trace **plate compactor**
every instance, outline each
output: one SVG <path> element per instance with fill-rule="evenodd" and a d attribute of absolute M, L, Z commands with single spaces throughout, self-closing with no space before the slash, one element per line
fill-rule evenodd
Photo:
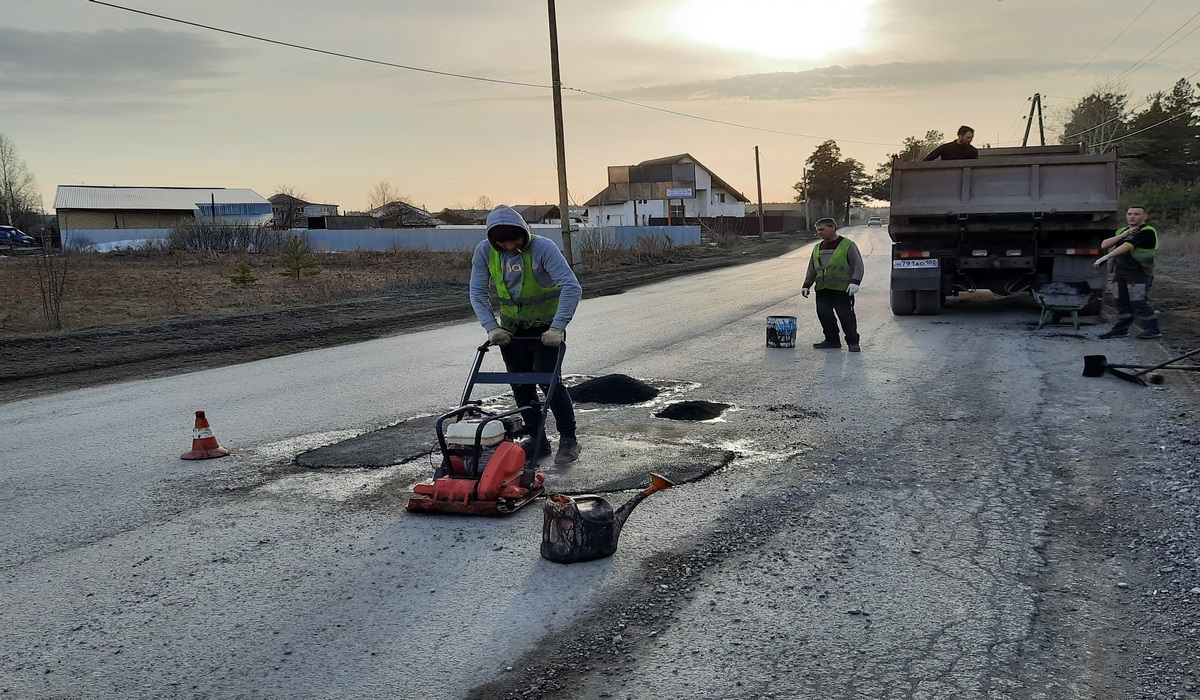
<path fill-rule="evenodd" d="M 551 373 L 484 372 L 479 370 L 492 343 L 486 341 L 478 350 L 459 407 L 437 418 L 436 429 L 441 458 L 432 478 L 415 485 L 406 510 L 413 512 L 435 512 L 495 516 L 512 513 L 544 493 L 544 474 L 536 470 L 545 440 L 545 428 L 549 405 L 555 391 L 561 390 L 561 370 L 564 348 L 559 348 L 554 369 Z M 482 409 L 482 401 L 470 399 L 476 384 L 529 384 L 542 386 L 546 399 L 538 405 L 500 412 Z M 513 342 L 541 342 L 538 338 L 529 339 L 515 338 Z"/>

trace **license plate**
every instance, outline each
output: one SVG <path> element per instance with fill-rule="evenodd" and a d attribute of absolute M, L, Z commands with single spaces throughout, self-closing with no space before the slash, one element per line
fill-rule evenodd
<path fill-rule="evenodd" d="M 939 268 L 939 260 L 934 257 L 929 259 L 893 260 L 893 269 L 933 268 Z"/>

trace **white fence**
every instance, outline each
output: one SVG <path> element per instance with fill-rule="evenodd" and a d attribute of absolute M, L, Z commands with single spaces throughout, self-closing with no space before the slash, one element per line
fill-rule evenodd
<path fill-rule="evenodd" d="M 314 251 L 329 251 L 424 249 L 439 252 L 472 250 L 487 235 L 483 226 L 458 226 L 431 229 L 318 230 L 296 229 L 291 232 L 306 242 Z M 636 246 L 640 240 L 664 240 L 678 246 L 691 246 L 700 244 L 700 227 L 696 226 L 621 226 L 607 227 L 584 227 L 572 232 L 573 246 L 578 249 L 584 245 L 609 248 L 627 248 Z M 170 231 L 165 229 L 73 229 L 62 231 L 62 245 L 67 248 L 92 248 L 103 251 L 121 247 L 138 247 L 148 240 L 165 239 Z M 534 225 L 533 232 L 551 239 L 561 248 L 562 236 L 560 227 Z"/>

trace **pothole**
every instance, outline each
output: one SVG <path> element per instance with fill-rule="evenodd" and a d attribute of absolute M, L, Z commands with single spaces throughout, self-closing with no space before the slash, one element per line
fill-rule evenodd
<path fill-rule="evenodd" d="M 657 417 L 673 420 L 698 422 L 718 418 L 726 409 L 731 408 L 729 404 L 718 403 L 705 401 L 683 401 L 668 405 L 660 411 L 654 414 Z"/>
<path fill-rule="evenodd" d="M 575 402 L 586 403 L 629 405 L 649 401 L 659 396 L 659 390 L 650 385 L 625 375 L 611 374 L 587 380 L 569 388 L 570 395 Z"/>

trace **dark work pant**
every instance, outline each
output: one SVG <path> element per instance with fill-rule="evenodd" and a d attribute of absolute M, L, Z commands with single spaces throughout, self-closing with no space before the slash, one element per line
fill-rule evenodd
<path fill-rule="evenodd" d="M 542 345 L 539 338 L 544 329 L 517 332 L 513 343 L 499 347 L 508 372 L 525 372 L 548 373 L 553 372 L 557 357 L 558 349 Z M 576 420 L 570 395 L 566 388 L 560 384 L 555 389 L 550 406 L 560 437 L 574 439 L 576 435 Z M 535 415 L 524 414 L 531 436 L 535 436 L 541 420 L 541 402 L 535 385 L 515 385 L 510 385 L 517 405 L 521 407 L 533 406 L 539 412 Z M 543 394 L 549 391 L 547 386 L 541 386 Z"/>
<path fill-rule="evenodd" d="M 826 341 L 840 344 L 838 321 L 839 322 L 847 344 L 856 345 L 860 340 L 857 328 L 857 322 L 854 310 L 854 298 L 848 292 L 828 289 L 817 289 L 815 293 L 816 310 L 817 316 L 822 328 Z"/>
<path fill-rule="evenodd" d="M 1113 276 L 1117 286 L 1116 306 L 1117 318 L 1112 330 L 1118 333 L 1126 333 L 1134 322 L 1146 333 L 1160 333 L 1157 316 L 1149 300 L 1148 295 L 1153 278 L 1142 275 L 1128 275 L 1118 272 Z"/>

